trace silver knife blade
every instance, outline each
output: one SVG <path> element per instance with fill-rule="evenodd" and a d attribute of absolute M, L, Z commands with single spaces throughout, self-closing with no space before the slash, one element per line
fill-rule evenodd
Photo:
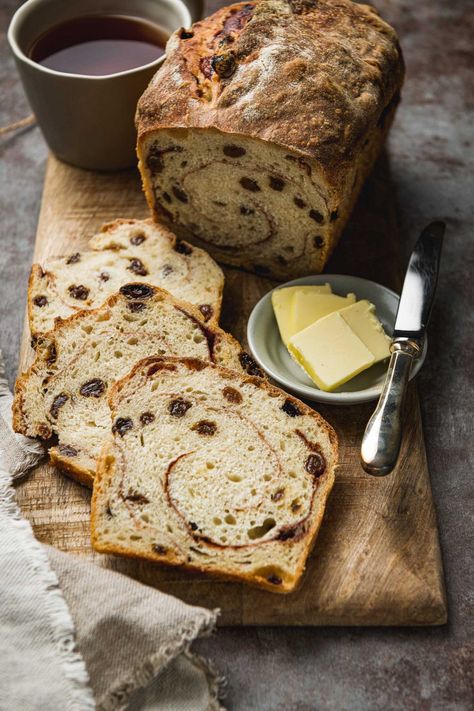
<path fill-rule="evenodd" d="M 422 232 L 411 255 L 403 286 L 397 313 L 393 338 L 407 338 L 419 340 L 423 338 L 429 319 L 434 298 L 438 276 L 441 250 L 445 228 L 445 223 L 441 221 L 436 221 L 427 226 Z"/>

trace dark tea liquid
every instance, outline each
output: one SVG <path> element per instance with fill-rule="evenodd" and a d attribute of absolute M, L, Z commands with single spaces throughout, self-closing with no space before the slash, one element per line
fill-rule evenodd
<path fill-rule="evenodd" d="M 166 42 L 170 35 L 163 28 L 151 22 L 130 16 L 112 15 L 96 15 L 79 17 L 54 26 L 36 39 L 29 51 L 29 57 L 34 61 L 50 69 L 67 73 L 100 76 L 112 74 L 136 68 L 154 61 L 164 54 Z"/>

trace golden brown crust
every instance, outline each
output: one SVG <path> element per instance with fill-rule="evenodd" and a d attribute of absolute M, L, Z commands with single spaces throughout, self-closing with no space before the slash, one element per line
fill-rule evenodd
<path fill-rule="evenodd" d="M 25 388 L 24 386 L 26 378 L 26 373 L 22 373 L 16 380 L 14 390 L 14 397 L 12 405 L 12 427 L 14 432 L 21 432 L 25 429 L 23 413 L 24 394 Z"/>
<path fill-rule="evenodd" d="M 101 226 L 99 233 L 107 233 L 115 230 L 116 227 L 122 225 L 132 225 L 137 224 L 138 220 L 131 218 L 117 218 L 114 220 L 106 223 Z M 174 236 L 172 232 L 166 228 L 165 228 L 167 235 L 171 241 Z M 152 224 L 152 220 L 148 218 L 149 219 L 142 221 Z"/>
<path fill-rule="evenodd" d="M 179 30 L 171 38 L 167 47 L 168 58 L 140 100 L 137 112 L 138 152 L 144 138 L 150 133 L 161 128 L 210 128 L 272 142 L 317 161 L 328 182 L 336 187 L 343 172 L 342 166 L 354 160 L 367 135 L 375 126 L 393 97 L 397 95 L 403 80 L 403 60 L 395 31 L 370 7 L 344 0 L 261 0 L 257 3 L 241 3 L 220 9 L 210 17 L 193 25 L 191 37 Z"/>
<path fill-rule="evenodd" d="M 37 334 L 31 329 L 31 325 L 33 322 L 33 307 L 32 296 L 33 286 L 39 279 L 43 277 L 43 270 L 40 264 L 36 263 L 32 265 L 30 273 L 28 282 L 27 295 L 27 307 L 28 323 L 30 324 L 30 328 L 32 340 L 32 344 L 34 347 L 35 338 Z"/>
<path fill-rule="evenodd" d="M 223 567 L 218 573 L 196 563 L 174 562 L 169 556 L 165 559 L 154 551 L 140 552 L 139 557 L 166 565 L 178 565 L 184 569 L 203 573 L 215 577 L 247 583 L 274 593 L 285 594 L 295 591 L 300 585 L 307 558 L 312 549 L 321 525 L 326 505 L 335 480 L 334 472 L 338 459 L 338 442 L 336 432 L 317 412 L 294 397 L 285 393 L 285 397 L 304 414 L 313 417 L 328 436 L 331 446 L 334 465 L 321 482 L 324 489 L 319 499 L 320 503 L 317 514 L 312 520 L 305 547 L 301 554 L 293 579 L 284 579 L 280 585 L 274 586 L 263 573 L 257 578 L 254 573 L 247 574 Z M 112 553 L 131 558 L 137 558 L 136 552 L 125 544 L 102 546 L 99 538 L 96 534 L 96 521 L 99 517 L 98 499 L 101 488 L 114 476 L 116 463 L 113 453 L 113 442 L 109 441 L 104 445 L 99 459 L 92 500 L 91 521 L 91 538 L 93 547 L 99 552 Z M 154 365 L 180 363 L 191 369 L 196 369 L 196 359 L 165 357 L 151 357 L 142 360 L 135 365 L 127 376 L 115 383 L 109 391 L 108 401 L 114 418 L 115 400 L 124 386 L 139 372 Z M 253 384 L 265 390 L 271 395 L 280 396 L 283 392 L 265 380 L 243 376 L 237 372 L 200 360 L 199 369 L 216 368 L 226 380 Z"/>
<path fill-rule="evenodd" d="M 50 462 L 68 476 L 82 485 L 92 489 L 94 484 L 94 473 L 89 469 L 77 464 L 69 457 L 62 456 L 57 448 L 53 448 L 49 450 Z"/>

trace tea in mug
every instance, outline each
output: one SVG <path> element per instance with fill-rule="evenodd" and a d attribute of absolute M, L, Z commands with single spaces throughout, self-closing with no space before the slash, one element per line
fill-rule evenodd
<path fill-rule="evenodd" d="M 84 75 L 105 76 L 137 68 L 155 61 L 164 54 L 169 33 L 163 28 L 152 22 L 135 17 L 119 15 L 94 15 L 79 17 L 57 24 L 38 37 L 30 48 L 28 54 L 32 60 L 47 68 L 60 72 Z"/>

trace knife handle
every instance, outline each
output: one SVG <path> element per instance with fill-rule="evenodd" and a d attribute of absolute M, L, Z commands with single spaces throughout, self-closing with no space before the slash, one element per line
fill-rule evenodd
<path fill-rule="evenodd" d="M 392 343 L 391 348 L 392 353 L 383 389 L 376 408 L 368 423 L 362 440 L 361 451 L 361 463 L 364 470 L 374 476 L 384 476 L 390 473 L 395 466 L 399 454 L 402 436 L 402 415 L 406 389 L 413 360 L 418 357 L 421 352 L 421 347 L 416 341 L 405 339 L 397 339 Z"/>

